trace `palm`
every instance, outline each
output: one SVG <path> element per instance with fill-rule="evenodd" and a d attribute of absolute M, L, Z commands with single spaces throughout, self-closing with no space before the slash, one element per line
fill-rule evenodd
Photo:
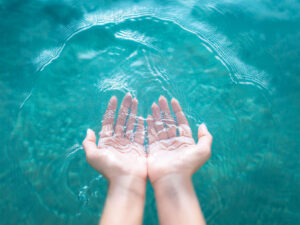
<path fill-rule="evenodd" d="M 144 141 L 144 125 L 143 119 L 139 117 L 136 124 L 137 100 L 132 98 L 130 94 L 127 94 L 123 99 L 115 127 L 113 126 L 115 113 L 117 105 L 117 99 L 113 96 L 110 101 L 105 114 L 103 118 L 102 127 L 100 134 L 100 139 L 96 147 L 96 136 L 90 129 L 84 142 L 84 147 L 89 164 L 95 169 L 109 179 L 125 175 L 133 175 L 145 179 L 147 178 L 147 171 L 146 156 L 143 145 Z M 129 112 L 131 112 L 127 123 L 125 122 Z M 135 135 L 133 131 L 137 125 Z"/>
<path fill-rule="evenodd" d="M 179 135 L 177 137 L 175 121 L 171 116 L 168 104 L 165 98 L 161 97 L 159 101 L 161 113 L 156 103 L 152 106 L 153 118 L 150 115 L 147 120 L 148 125 L 149 145 L 149 153 L 147 162 L 148 164 L 148 174 L 151 182 L 154 182 L 160 178 L 168 174 L 181 173 L 191 175 L 204 164 L 210 155 L 210 148 L 211 140 L 209 132 L 206 136 L 206 130 L 201 130 L 205 127 L 201 126 L 199 129 L 199 140 L 197 145 L 192 137 L 191 130 L 178 102 L 178 101 L 172 99 L 172 108 L 176 115 L 178 125 Z M 160 117 L 162 113 L 163 117 Z"/>
<path fill-rule="evenodd" d="M 135 175 L 139 177 L 146 178 L 147 174 L 146 159 L 143 145 L 133 142 L 125 138 L 115 137 L 108 137 L 100 140 L 98 144 L 99 152 L 100 152 L 107 157 L 103 157 L 106 161 L 105 163 L 109 164 L 111 169 L 111 173 L 115 176 L 119 174 L 130 174 Z M 98 161 L 100 165 L 105 162 Z"/>

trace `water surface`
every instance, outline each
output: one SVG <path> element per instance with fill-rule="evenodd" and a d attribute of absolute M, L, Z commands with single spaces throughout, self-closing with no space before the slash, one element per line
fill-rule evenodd
<path fill-rule="evenodd" d="M 177 98 L 181 102 L 195 136 L 199 124 L 205 121 L 214 138 L 212 159 L 194 176 L 195 188 L 208 224 L 287 224 L 296 225 L 300 222 L 299 141 L 299 116 L 300 30 L 300 3 L 292 0 L 278 1 L 192 1 L 30 1 L 15 0 L 11 1 L 0 1 L 1 28 L 0 45 L 0 132 L 1 155 L 0 164 L 1 218 L 3 224 L 96 224 L 104 205 L 107 183 L 102 176 L 91 169 L 86 162 L 81 144 L 87 127 L 99 131 L 102 117 L 110 96 L 115 95 L 121 100 L 125 93 L 130 92 L 139 99 L 138 114 L 145 117 L 151 112 L 150 106 L 161 95 Z M 144 224 L 158 224 L 153 191 L 148 184 Z"/>

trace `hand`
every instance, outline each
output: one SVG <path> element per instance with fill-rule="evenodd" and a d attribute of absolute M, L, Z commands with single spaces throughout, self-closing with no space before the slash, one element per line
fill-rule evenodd
<path fill-rule="evenodd" d="M 109 188 L 104 210 L 102 214 L 100 223 L 101 225 L 120 224 L 125 224 L 136 225 L 142 223 L 147 177 L 147 169 L 146 156 L 143 145 L 144 143 L 144 123 L 143 119 L 139 117 L 136 125 L 136 117 L 138 100 L 132 98 L 130 94 L 127 94 L 122 101 L 116 124 L 114 130 L 114 119 L 117 106 L 117 100 L 115 96 L 111 98 L 104 116 L 102 124 L 102 129 L 100 133 L 100 139 L 96 147 L 96 136 L 94 132 L 89 129 L 83 144 L 87 160 L 90 165 L 108 179 L 109 183 Z M 134 126 L 137 125 L 135 135 L 134 134 Z M 130 111 L 129 120 L 127 117 Z"/>
<path fill-rule="evenodd" d="M 171 101 L 172 109 L 176 116 L 177 126 L 176 125 L 175 120 L 172 116 L 166 98 L 161 96 L 159 99 L 159 106 L 154 102 L 152 106 L 152 113 L 153 117 L 149 115 L 147 119 L 149 146 L 149 151 L 147 160 L 148 174 L 150 180 L 153 185 L 158 181 L 171 175 L 176 177 L 180 176 L 189 178 L 195 172 L 208 160 L 211 154 L 212 135 L 208 131 L 204 124 L 200 125 L 198 131 L 198 141 L 197 145 L 192 137 L 191 129 L 178 101 L 174 97 Z M 177 127 L 180 134 L 177 137 Z"/>
<path fill-rule="evenodd" d="M 114 119 L 117 106 L 117 98 L 113 96 L 110 100 L 102 122 L 102 129 L 100 133 L 100 139 L 96 147 L 96 135 L 92 130 L 88 129 L 86 137 L 83 143 L 88 163 L 96 170 L 106 177 L 110 183 L 116 183 L 120 184 L 119 181 L 128 183 L 129 180 L 136 179 L 146 183 L 147 177 L 147 171 L 146 156 L 143 145 L 144 143 L 144 123 L 143 119 L 139 117 L 137 120 L 137 125 L 135 137 L 133 131 L 136 124 L 136 119 L 137 107 L 138 101 L 134 98 L 132 101 L 132 96 L 128 93 L 124 98 L 121 105 L 114 131 Z M 130 112 L 129 119 L 125 125 L 129 110 Z M 126 126 L 127 128 L 126 132 L 124 132 Z"/>

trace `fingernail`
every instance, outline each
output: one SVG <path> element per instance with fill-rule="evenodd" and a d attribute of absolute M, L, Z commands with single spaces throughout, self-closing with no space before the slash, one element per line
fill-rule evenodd
<path fill-rule="evenodd" d="M 200 127 L 201 131 L 205 132 L 206 130 L 207 132 L 207 128 L 205 123 L 201 123 Z"/>
<path fill-rule="evenodd" d="M 153 101 L 152 107 L 156 107 L 158 105 L 154 102 Z"/>
<path fill-rule="evenodd" d="M 87 135 L 90 135 L 92 132 L 92 130 L 88 128 L 87 131 Z"/>

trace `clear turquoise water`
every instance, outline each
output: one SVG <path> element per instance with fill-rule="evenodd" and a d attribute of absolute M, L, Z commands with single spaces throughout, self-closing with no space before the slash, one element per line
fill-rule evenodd
<path fill-rule="evenodd" d="M 121 97 L 129 91 L 140 100 L 139 114 L 146 117 L 150 110 L 150 105 L 162 94 L 170 98 L 174 96 L 180 100 L 194 133 L 201 122 L 205 122 L 214 136 L 212 159 L 194 176 L 196 190 L 208 224 L 225 225 L 233 224 L 296 225 L 300 223 L 300 170 L 299 166 L 300 60 L 300 2 L 295 0 L 271 1 L 191 1 L 100 1 L 0 0 L 0 13 L 0 133 L 1 154 L 0 161 L 0 224 L 96 224 L 104 204 L 107 182 L 87 165 L 81 145 L 82 140 L 88 127 L 99 131 L 101 119 L 110 95 Z M 158 224 L 153 191 L 149 185 L 147 191 L 144 224 Z"/>

